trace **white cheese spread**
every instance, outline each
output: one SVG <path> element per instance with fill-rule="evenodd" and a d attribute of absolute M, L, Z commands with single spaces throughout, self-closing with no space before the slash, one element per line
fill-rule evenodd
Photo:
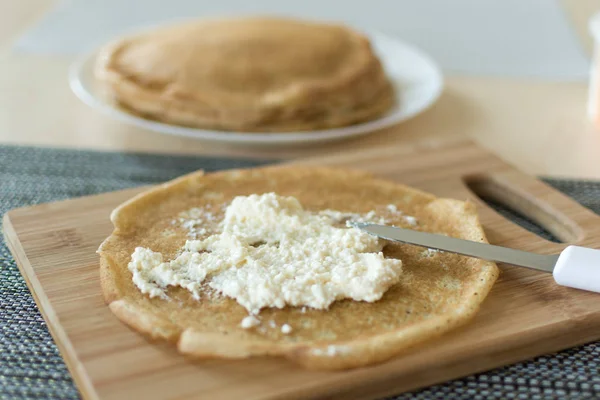
<path fill-rule="evenodd" d="M 396 259 L 386 259 L 382 254 L 383 242 L 359 229 L 340 226 L 339 221 L 341 214 L 331 211 L 316 213 L 305 211 L 296 198 L 267 194 L 236 197 L 227 208 L 219 232 L 200 240 L 188 240 L 177 258 L 166 262 L 161 254 L 142 247 L 136 248 L 128 267 L 133 274 L 133 282 L 143 292 L 151 297 L 160 296 L 166 298 L 165 289 L 169 286 L 179 286 L 188 290 L 199 300 L 201 286 L 205 284 L 223 295 L 234 299 L 252 314 L 256 314 L 264 307 L 306 306 L 318 309 L 327 309 L 335 300 L 348 299 L 371 302 L 379 300 L 388 288 L 398 282 L 402 263 Z M 248 321 L 242 325 L 252 324 Z"/>

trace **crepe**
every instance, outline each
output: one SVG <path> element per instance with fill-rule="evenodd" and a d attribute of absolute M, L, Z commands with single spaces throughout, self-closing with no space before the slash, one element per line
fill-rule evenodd
<path fill-rule="evenodd" d="M 440 198 L 393 182 L 376 178 L 365 172 L 316 167 L 280 166 L 256 169 L 227 171 L 208 174 L 197 172 L 159 186 L 137 196 L 115 209 L 111 216 L 115 230 L 100 246 L 102 290 L 112 312 L 125 323 L 141 333 L 176 343 L 180 353 L 201 358 L 213 357 L 239 359 L 254 356 L 282 356 L 309 368 L 322 369 L 342 369 L 362 366 L 387 360 L 414 345 L 434 338 L 466 322 L 474 316 L 498 276 L 497 266 L 492 262 L 390 242 L 384 248 L 384 256 L 402 259 L 403 267 L 400 282 L 389 289 L 380 300 L 372 303 L 347 300 L 337 301 L 327 310 L 304 309 L 300 306 L 261 310 L 260 318 L 280 326 L 287 323 L 295 329 L 288 335 L 277 329 L 257 330 L 240 328 L 240 322 L 249 313 L 233 299 L 208 294 L 197 301 L 183 288 L 169 288 L 169 300 L 148 297 L 138 290 L 127 267 L 135 247 L 142 246 L 164 254 L 166 259 L 172 259 L 188 237 L 188 231 L 172 222 L 180 213 L 195 207 L 204 206 L 220 209 L 236 196 L 270 192 L 295 197 L 310 211 L 331 209 L 360 214 L 394 204 L 403 214 L 386 215 L 394 225 L 484 242 L 485 236 L 472 203 Z"/>
<path fill-rule="evenodd" d="M 394 90 L 368 40 L 364 35 L 343 26 L 281 18 L 254 17 L 185 22 L 117 40 L 104 47 L 97 58 L 96 77 L 110 97 L 132 112 L 158 121 L 191 127 L 254 132 L 313 130 L 343 126 L 376 118 L 390 109 L 394 102 Z"/>

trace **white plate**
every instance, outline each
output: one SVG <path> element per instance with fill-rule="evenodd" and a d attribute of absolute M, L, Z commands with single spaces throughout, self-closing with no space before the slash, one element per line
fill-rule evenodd
<path fill-rule="evenodd" d="M 368 35 L 377 54 L 380 58 L 388 75 L 397 86 L 397 106 L 378 119 L 346 127 L 314 131 L 277 133 L 250 133 L 206 130 L 173 125 L 145 119 L 126 112 L 112 105 L 99 91 L 94 78 L 93 69 L 96 57 L 96 53 L 85 56 L 74 63 L 69 70 L 69 82 L 71 88 L 81 101 L 115 119 L 149 130 L 166 134 L 189 137 L 205 141 L 231 144 L 280 145 L 325 142 L 366 134 L 398 123 L 412 117 L 428 108 L 439 96 L 443 87 L 443 79 L 440 70 L 430 57 L 406 43 L 378 33 Z"/>

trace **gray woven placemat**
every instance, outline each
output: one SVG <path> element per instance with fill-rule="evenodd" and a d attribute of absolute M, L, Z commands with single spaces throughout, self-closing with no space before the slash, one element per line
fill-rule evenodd
<path fill-rule="evenodd" d="M 0 216 L 12 208 L 164 181 L 197 169 L 213 170 L 256 165 L 262 162 L 202 157 L 183 157 L 78 151 L 0 146 Z M 77 399 L 79 394 L 18 269 L 4 242 L 0 240 L 0 399 Z M 394 399 L 545 399 L 549 398 L 564 399 L 600 398 L 600 343 L 593 343 L 555 354 L 446 383 L 399 396 Z M 600 214 L 600 183 L 593 182 L 547 179 L 546 181 Z M 540 230 L 535 224 L 498 206 L 499 211 L 530 230 L 550 238 L 549 234 Z"/>

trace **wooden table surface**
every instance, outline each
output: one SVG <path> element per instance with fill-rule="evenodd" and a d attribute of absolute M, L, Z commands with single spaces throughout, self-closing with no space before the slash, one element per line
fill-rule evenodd
<path fill-rule="evenodd" d="M 586 118 L 587 82 L 550 82 L 527 79 L 513 79 L 467 76 L 446 76 L 446 89 L 441 98 L 429 111 L 396 127 L 361 138 L 330 145 L 273 151 L 208 146 L 189 139 L 171 137 L 143 131 L 111 120 L 82 104 L 69 90 L 66 77 L 68 65 L 73 60 L 69 57 L 17 54 L 11 51 L 11 44 L 23 31 L 38 20 L 55 4 L 57 0 L 8 0 L 0 2 L 0 144 L 19 144 L 113 150 L 128 150 L 154 152 L 286 157 L 300 157 L 382 145 L 395 146 L 417 139 L 432 139 L 468 136 L 528 173 L 559 176 L 600 178 L 600 131 L 595 131 Z M 587 33 L 587 20 L 600 6 L 599 0 L 562 0 L 565 10 L 587 51 L 591 53 L 591 42 Z"/>

